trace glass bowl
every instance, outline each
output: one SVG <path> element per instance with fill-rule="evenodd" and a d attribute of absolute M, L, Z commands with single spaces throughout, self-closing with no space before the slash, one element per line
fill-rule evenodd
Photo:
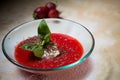
<path fill-rule="evenodd" d="M 34 68 L 28 67 L 18 63 L 15 58 L 14 55 L 14 50 L 16 45 L 20 42 L 28 38 L 29 37 L 31 37 L 37 35 L 37 28 L 41 19 L 37 20 L 30 21 L 17 26 L 7 33 L 3 39 L 2 44 L 2 49 L 4 54 L 9 61 L 15 65 L 23 70 L 28 71 L 34 73 L 40 73 L 44 72 L 43 73 L 54 71 L 58 71 L 67 69 L 77 65 L 81 63 L 88 58 L 91 54 L 94 48 L 95 43 L 94 38 L 90 31 L 87 28 L 80 24 L 73 21 L 64 19 L 59 19 L 51 18 L 49 19 L 45 19 L 51 31 L 52 32 L 57 33 L 61 33 L 69 35 L 77 39 L 82 44 L 84 51 L 82 57 L 77 61 L 71 64 L 64 66 L 56 68 L 44 69 L 38 68 Z"/>

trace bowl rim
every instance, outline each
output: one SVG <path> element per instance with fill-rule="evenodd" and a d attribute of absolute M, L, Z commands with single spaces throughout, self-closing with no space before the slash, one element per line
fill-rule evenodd
<path fill-rule="evenodd" d="M 21 26 L 21 25 L 25 25 L 24 24 L 33 22 L 43 20 L 41 19 L 28 21 L 18 25 L 17 26 L 13 28 L 9 31 L 7 33 L 4 37 L 2 41 L 2 49 L 3 53 L 7 59 L 15 65 L 19 67 L 27 70 L 38 71 L 52 71 L 61 70 L 73 67 L 74 66 L 81 63 L 88 58 L 91 54 L 94 48 L 95 44 L 95 40 L 93 35 L 86 27 L 79 23 L 68 19 L 64 19 L 52 18 L 45 18 L 45 20 L 55 20 L 64 21 L 68 21 L 79 25 L 83 27 L 90 35 L 92 40 L 92 44 L 91 49 L 87 52 L 85 56 L 81 58 L 77 61 L 73 63 L 63 66 L 56 68 L 50 68 L 46 69 L 42 68 L 33 68 L 26 66 L 23 65 L 18 63 L 18 62 L 10 58 L 5 50 L 4 43 L 6 38 L 9 34 L 10 33 L 16 29 L 17 28 Z"/>

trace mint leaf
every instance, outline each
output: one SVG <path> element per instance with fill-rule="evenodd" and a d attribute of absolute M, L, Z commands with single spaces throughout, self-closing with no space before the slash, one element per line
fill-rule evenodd
<path fill-rule="evenodd" d="M 35 46 L 37 47 L 33 49 L 34 56 L 38 57 L 42 57 L 43 53 L 44 55 L 44 50 L 42 45 L 38 45 L 40 46 Z"/>
<path fill-rule="evenodd" d="M 39 45 L 36 44 L 24 44 L 20 47 L 26 50 L 31 50 L 31 51 L 37 46 Z"/>
<path fill-rule="evenodd" d="M 45 36 L 52 33 L 50 32 L 49 28 L 45 20 L 43 19 L 40 23 L 38 27 L 38 35 L 40 39 L 41 40 L 43 41 L 44 39 L 46 39 Z M 48 42 L 49 42 L 50 39 L 50 35 L 48 37 L 47 39 L 48 39 Z M 46 42 L 46 43 L 48 43 Z M 49 38 L 49 39 L 48 38 Z"/>
<path fill-rule="evenodd" d="M 41 44 L 44 46 L 50 42 L 50 33 L 45 35 Z"/>
<path fill-rule="evenodd" d="M 45 20 L 43 19 L 40 23 L 38 27 L 38 37 L 40 40 L 39 44 L 34 43 L 36 44 L 25 44 L 20 47 L 23 48 L 23 49 L 33 51 L 34 55 L 34 56 L 39 57 L 41 58 L 44 53 L 44 46 L 46 46 L 50 41 L 50 37 L 51 33 L 49 28 Z"/>

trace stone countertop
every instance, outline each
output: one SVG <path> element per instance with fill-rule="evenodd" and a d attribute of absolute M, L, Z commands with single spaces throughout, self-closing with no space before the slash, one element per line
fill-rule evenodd
<path fill-rule="evenodd" d="M 93 34 L 95 38 L 96 44 L 95 43 L 95 48 L 91 56 L 83 63 L 78 66 L 74 67 L 74 68 L 67 72 L 54 74 L 42 75 L 38 75 L 25 72 L 18 69 L 5 58 L 3 54 L 0 46 L 0 80 L 120 80 L 120 49 L 119 51 L 120 45 L 120 0 L 58 0 L 51 0 L 54 2 L 57 4 L 57 7 L 61 12 L 60 16 L 66 19 L 69 19 L 80 23 L 88 28 Z M 2 0 L 0 2 L 0 44 L 2 43 L 2 40 L 6 33 L 14 27 L 20 24 L 28 21 L 33 20 L 32 15 L 33 11 L 35 8 L 44 4 L 50 0 Z"/>

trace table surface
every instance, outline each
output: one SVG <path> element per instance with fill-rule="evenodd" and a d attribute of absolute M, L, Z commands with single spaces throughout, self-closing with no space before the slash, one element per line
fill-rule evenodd
<path fill-rule="evenodd" d="M 45 75 L 41 74 L 38 75 L 29 73 L 22 71 L 17 68 L 6 59 L 3 54 L 0 46 L 0 80 L 120 80 L 120 30 L 120 0 L 58 0 L 52 0 L 54 2 L 57 4 L 57 9 L 61 11 L 61 12 L 60 16 L 66 19 L 69 19 L 80 23 L 88 28 L 93 34 L 96 42 L 94 50 L 91 56 L 84 62 L 68 71 L 62 73 L 52 74 Z M 36 7 L 44 5 L 47 2 L 51 0 L 2 0 L 0 2 L 0 44 L 2 43 L 2 40 L 6 33 L 17 25 L 23 23 L 27 21 L 33 20 L 32 15 L 33 11 Z"/>

